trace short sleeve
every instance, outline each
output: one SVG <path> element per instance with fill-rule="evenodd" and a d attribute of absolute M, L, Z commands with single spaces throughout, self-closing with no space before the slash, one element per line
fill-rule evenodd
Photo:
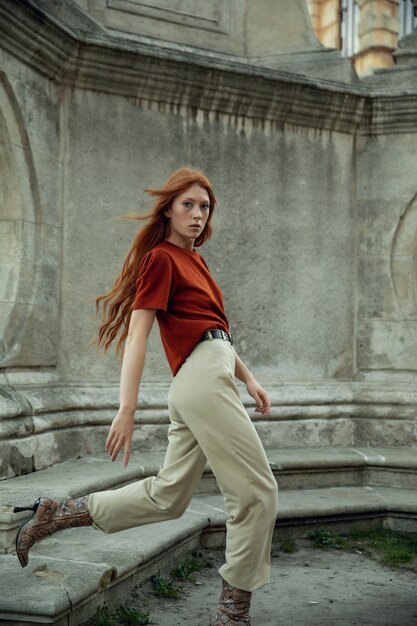
<path fill-rule="evenodd" d="M 141 309 L 158 309 L 167 310 L 172 281 L 172 267 L 171 260 L 168 254 L 161 250 L 151 250 L 143 257 L 136 283 L 136 294 L 132 310 Z"/>
<path fill-rule="evenodd" d="M 208 271 L 210 272 L 210 270 L 207 263 L 202 255 L 199 255 L 201 260 Z"/>

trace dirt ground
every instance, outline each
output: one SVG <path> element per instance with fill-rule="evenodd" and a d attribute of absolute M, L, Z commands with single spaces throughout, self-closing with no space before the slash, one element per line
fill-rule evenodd
<path fill-rule="evenodd" d="M 254 592 L 252 602 L 252 626 L 417 626 L 417 572 L 406 568 L 390 568 L 362 554 L 332 549 L 320 550 L 306 540 L 298 542 L 298 551 L 289 554 L 273 550 L 271 583 Z M 202 550 L 202 556 L 213 559 L 213 565 L 196 574 L 193 582 L 181 583 L 183 591 L 179 600 L 155 597 L 150 581 L 138 588 L 136 598 L 128 605 L 142 610 L 146 608 L 150 610 L 151 623 L 160 626 L 208 626 L 210 614 L 217 602 L 220 589 L 220 580 L 217 569 L 223 562 L 223 550 Z"/>

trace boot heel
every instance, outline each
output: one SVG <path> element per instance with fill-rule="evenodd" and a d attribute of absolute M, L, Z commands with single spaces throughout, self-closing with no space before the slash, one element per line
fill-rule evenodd
<path fill-rule="evenodd" d="M 33 511 L 35 514 L 40 504 L 40 499 L 39 497 L 32 506 L 26 507 L 14 507 L 13 510 L 14 513 L 26 511 Z"/>

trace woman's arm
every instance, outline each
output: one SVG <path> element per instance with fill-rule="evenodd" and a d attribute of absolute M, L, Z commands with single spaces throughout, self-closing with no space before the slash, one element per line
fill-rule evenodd
<path fill-rule="evenodd" d="M 257 405 L 255 411 L 262 413 L 266 418 L 269 414 L 271 402 L 267 392 L 259 385 L 254 376 L 238 356 L 235 349 L 233 347 L 235 354 L 235 376 L 240 380 L 246 384 L 248 392 L 255 400 Z"/>
<path fill-rule="evenodd" d="M 140 309 L 132 312 L 124 352 L 121 372 L 120 389 L 120 403 L 119 410 L 113 421 L 105 446 L 112 460 L 115 461 L 121 448 L 124 448 L 124 465 L 127 466 L 129 460 L 134 426 L 134 418 L 136 410 L 139 388 L 145 361 L 147 339 L 155 319 L 157 309 Z"/>

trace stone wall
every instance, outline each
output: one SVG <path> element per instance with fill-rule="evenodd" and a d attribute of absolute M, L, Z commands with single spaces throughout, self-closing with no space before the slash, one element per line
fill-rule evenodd
<path fill-rule="evenodd" d="M 417 279 L 416 253 L 417 237 L 417 186 L 413 171 L 416 160 L 416 134 L 403 134 L 380 137 L 362 137 L 358 144 L 358 214 L 359 218 L 358 269 L 357 366 L 363 377 L 369 380 L 393 379 L 414 381 L 417 364 L 417 299 L 416 295 Z"/>
<path fill-rule="evenodd" d="M 315 132 L 307 128 L 275 129 L 244 128 L 232 120 L 213 120 L 167 112 L 163 115 L 155 110 L 123 98 L 82 91 L 68 94 L 68 135 L 66 169 L 66 211 L 63 250 L 61 337 L 59 363 L 64 376 L 74 380 L 118 376 L 114 359 L 102 360 L 85 345 L 97 326 L 93 313 L 93 296 L 108 287 L 119 268 L 137 224 L 112 222 L 114 216 L 132 209 L 141 211 L 149 204 L 142 190 L 148 185 L 158 185 L 172 169 L 184 163 L 192 163 L 205 171 L 213 181 L 219 202 L 215 217 L 215 236 L 202 250 L 223 291 L 238 353 L 253 366 L 265 366 L 272 379 L 301 380 L 352 376 L 353 284 L 353 210 L 350 192 L 353 136 L 321 129 Z M 148 355 L 149 374 L 153 376 L 168 376 L 166 360 L 154 344 Z"/>
<path fill-rule="evenodd" d="M 247 18 L 232 48 L 233 27 L 225 51 L 220 44 L 208 51 L 174 39 L 153 41 L 147 33 L 127 34 L 100 23 L 99 2 L 0 1 L 0 161 L 2 180 L 0 206 L 2 263 L 0 269 L 1 390 L 0 433 L 5 477 L 100 448 L 116 405 L 119 365 L 112 350 L 106 358 L 88 345 L 98 329 L 94 298 L 112 287 L 138 224 L 115 219 L 129 211 L 145 212 L 151 206 L 143 188 L 161 184 L 172 170 L 186 163 L 202 168 L 213 182 L 217 197 L 214 237 L 200 249 L 222 289 L 238 354 L 274 394 L 274 418 L 284 430 L 284 420 L 307 419 L 302 443 L 325 444 L 318 434 L 332 428 L 327 444 L 383 444 L 380 426 L 384 418 L 406 422 L 408 446 L 417 443 L 415 408 L 407 385 L 416 378 L 415 305 L 415 184 L 410 165 L 415 157 L 417 122 L 417 95 L 408 46 L 406 86 L 384 74 L 360 83 L 347 60 L 321 48 L 312 36 L 303 2 L 290 3 L 300 47 L 289 52 L 284 34 L 286 23 L 274 16 L 277 44 L 262 51 Z M 151 336 L 143 382 L 164 391 L 171 377 L 156 327 Z M 374 420 L 368 430 L 350 423 L 336 433 L 336 425 L 349 418 Z M 237 4 L 224 2 L 218 5 L 233 16 Z M 378 388 L 390 395 L 378 409 Z M 112 401 L 99 399 L 107 386 Z M 148 405 L 148 425 L 156 423 Z M 258 425 L 267 438 L 269 424 Z M 387 434 L 386 445 L 400 443 Z M 268 16 L 268 0 L 259 15 Z"/>

